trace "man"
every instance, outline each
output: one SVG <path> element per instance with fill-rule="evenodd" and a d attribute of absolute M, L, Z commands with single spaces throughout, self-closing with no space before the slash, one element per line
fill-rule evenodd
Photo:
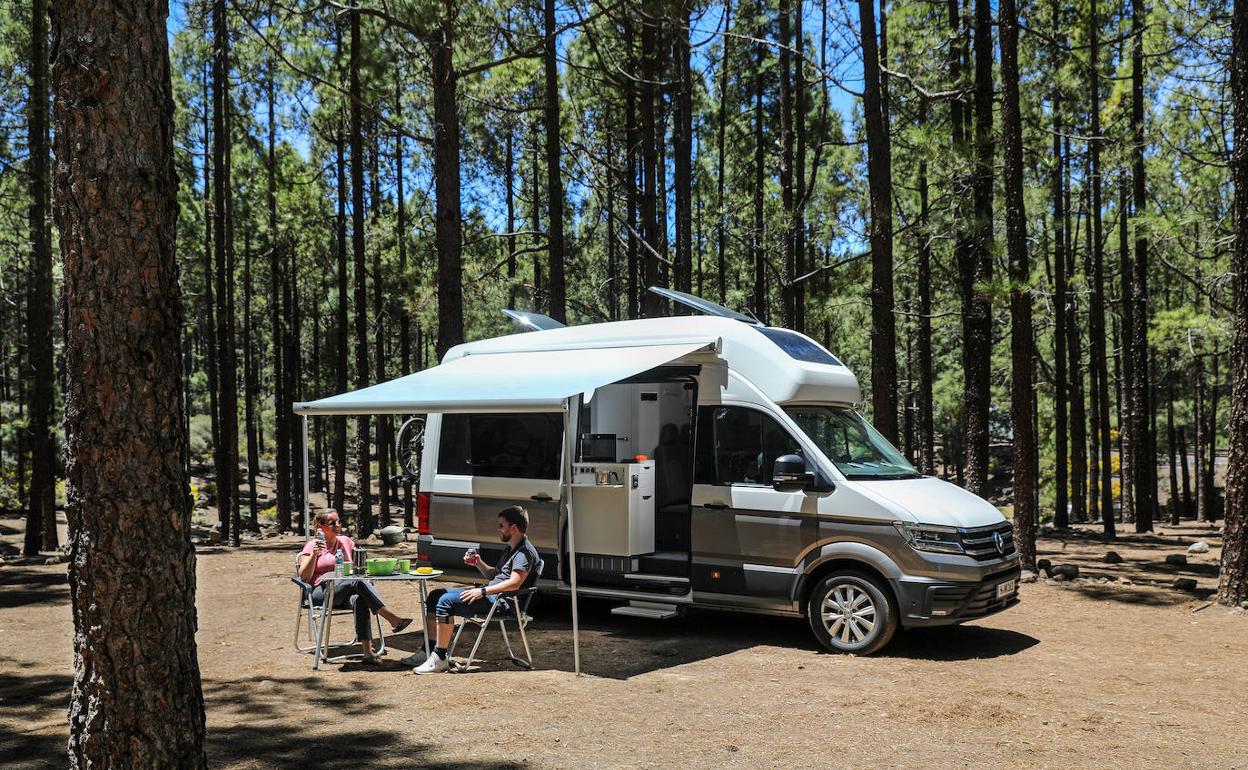
<path fill-rule="evenodd" d="M 486 586 L 467 589 L 437 589 L 429 595 L 429 602 L 434 605 L 433 615 L 426 618 L 426 625 L 436 627 L 436 645 L 429 658 L 412 670 L 417 674 L 428 674 L 448 671 L 448 648 L 454 632 L 453 617 L 486 616 L 500 595 L 519 590 L 540 560 L 536 550 L 527 539 L 528 511 L 520 506 L 512 506 L 501 511 L 498 516 L 499 540 L 507 544 L 496 568 L 487 564 L 473 551 L 466 552 L 464 562 L 473 565 L 489 582 Z"/>

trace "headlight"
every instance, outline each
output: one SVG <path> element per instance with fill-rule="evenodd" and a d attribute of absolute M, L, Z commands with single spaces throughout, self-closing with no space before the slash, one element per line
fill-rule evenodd
<path fill-rule="evenodd" d="M 959 532 L 956 528 L 896 521 L 893 525 L 910 546 L 919 551 L 960 554 L 964 552 Z"/>

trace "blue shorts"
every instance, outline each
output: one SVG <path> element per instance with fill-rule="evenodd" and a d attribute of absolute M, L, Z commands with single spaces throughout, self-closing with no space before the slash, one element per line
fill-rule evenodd
<path fill-rule="evenodd" d="M 430 593 L 428 600 L 434 607 L 433 613 L 439 622 L 449 623 L 452 616 L 469 617 L 487 615 L 495 602 L 499 600 L 497 596 L 488 596 L 475 602 L 469 603 L 462 601 L 460 597 L 465 592 L 472 589 L 438 589 Z"/>

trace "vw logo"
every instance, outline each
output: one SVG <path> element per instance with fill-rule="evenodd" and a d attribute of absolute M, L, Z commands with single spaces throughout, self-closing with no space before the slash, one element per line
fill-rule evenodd
<path fill-rule="evenodd" d="M 1005 542 L 1000 532 L 993 532 L 993 540 L 997 551 L 999 555 L 1005 555 Z"/>

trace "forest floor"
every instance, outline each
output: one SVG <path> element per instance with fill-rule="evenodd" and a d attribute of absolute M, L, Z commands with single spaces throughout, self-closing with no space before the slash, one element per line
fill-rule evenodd
<path fill-rule="evenodd" d="M 1126 534 L 1107 547 L 1090 528 L 1041 539 L 1040 556 L 1079 566 L 1083 577 L 1074 581 L 1041 580 L 1021 586 L 1022 603 L 1005 612 L 955 628 L 901 633 L 881 654 L 864 658 L 821 654 L 802 620 L 707 612 L 662 622 L 612 616 L 607 603 L 584 601 L 581 612 L 583 677 L 574 677 L 568 601 L 549 598 L 537 611 L 530 638 L 538 670 L 523 672 L 505 662 L 497 635 L 482 645 L 488 660 L 473 674 L 416 677 L 398 660 L 423 646 L 419 626 L 391 639 L 384 665 L 326 664 L 318 671 L 290 645 L 296 592 L 289 580 L 291 556 L 302 540 L 291 535 L 247 540 L 240 549 L 198 545 L 198 649 L 208 721 L 208 756 L 213 767 L 433 767 L 883 766 L 1248 767 L 1248 612 L 1208 604 L 1221 544 L 1215 528 L 1190 522 L 1145 536 Z M 65 565 L 14 559 L 22 522 L 0 519 L 0 647 L 0 767 L 65 767 L 66 707 L 73 674 L 72 629 Z M 401 614 L 415 613 L 415 592 L 392 584 L 382 591 Z M 1164 561 L 1198 539 L 1214 547 L 1181 568 Z M 1197 591 L 1178 591 L 1168 586 L 1179 576 L 1197 580 Z M 1124 558 L 1119 565 L 1102 561 L 1109 547 Z"/>

